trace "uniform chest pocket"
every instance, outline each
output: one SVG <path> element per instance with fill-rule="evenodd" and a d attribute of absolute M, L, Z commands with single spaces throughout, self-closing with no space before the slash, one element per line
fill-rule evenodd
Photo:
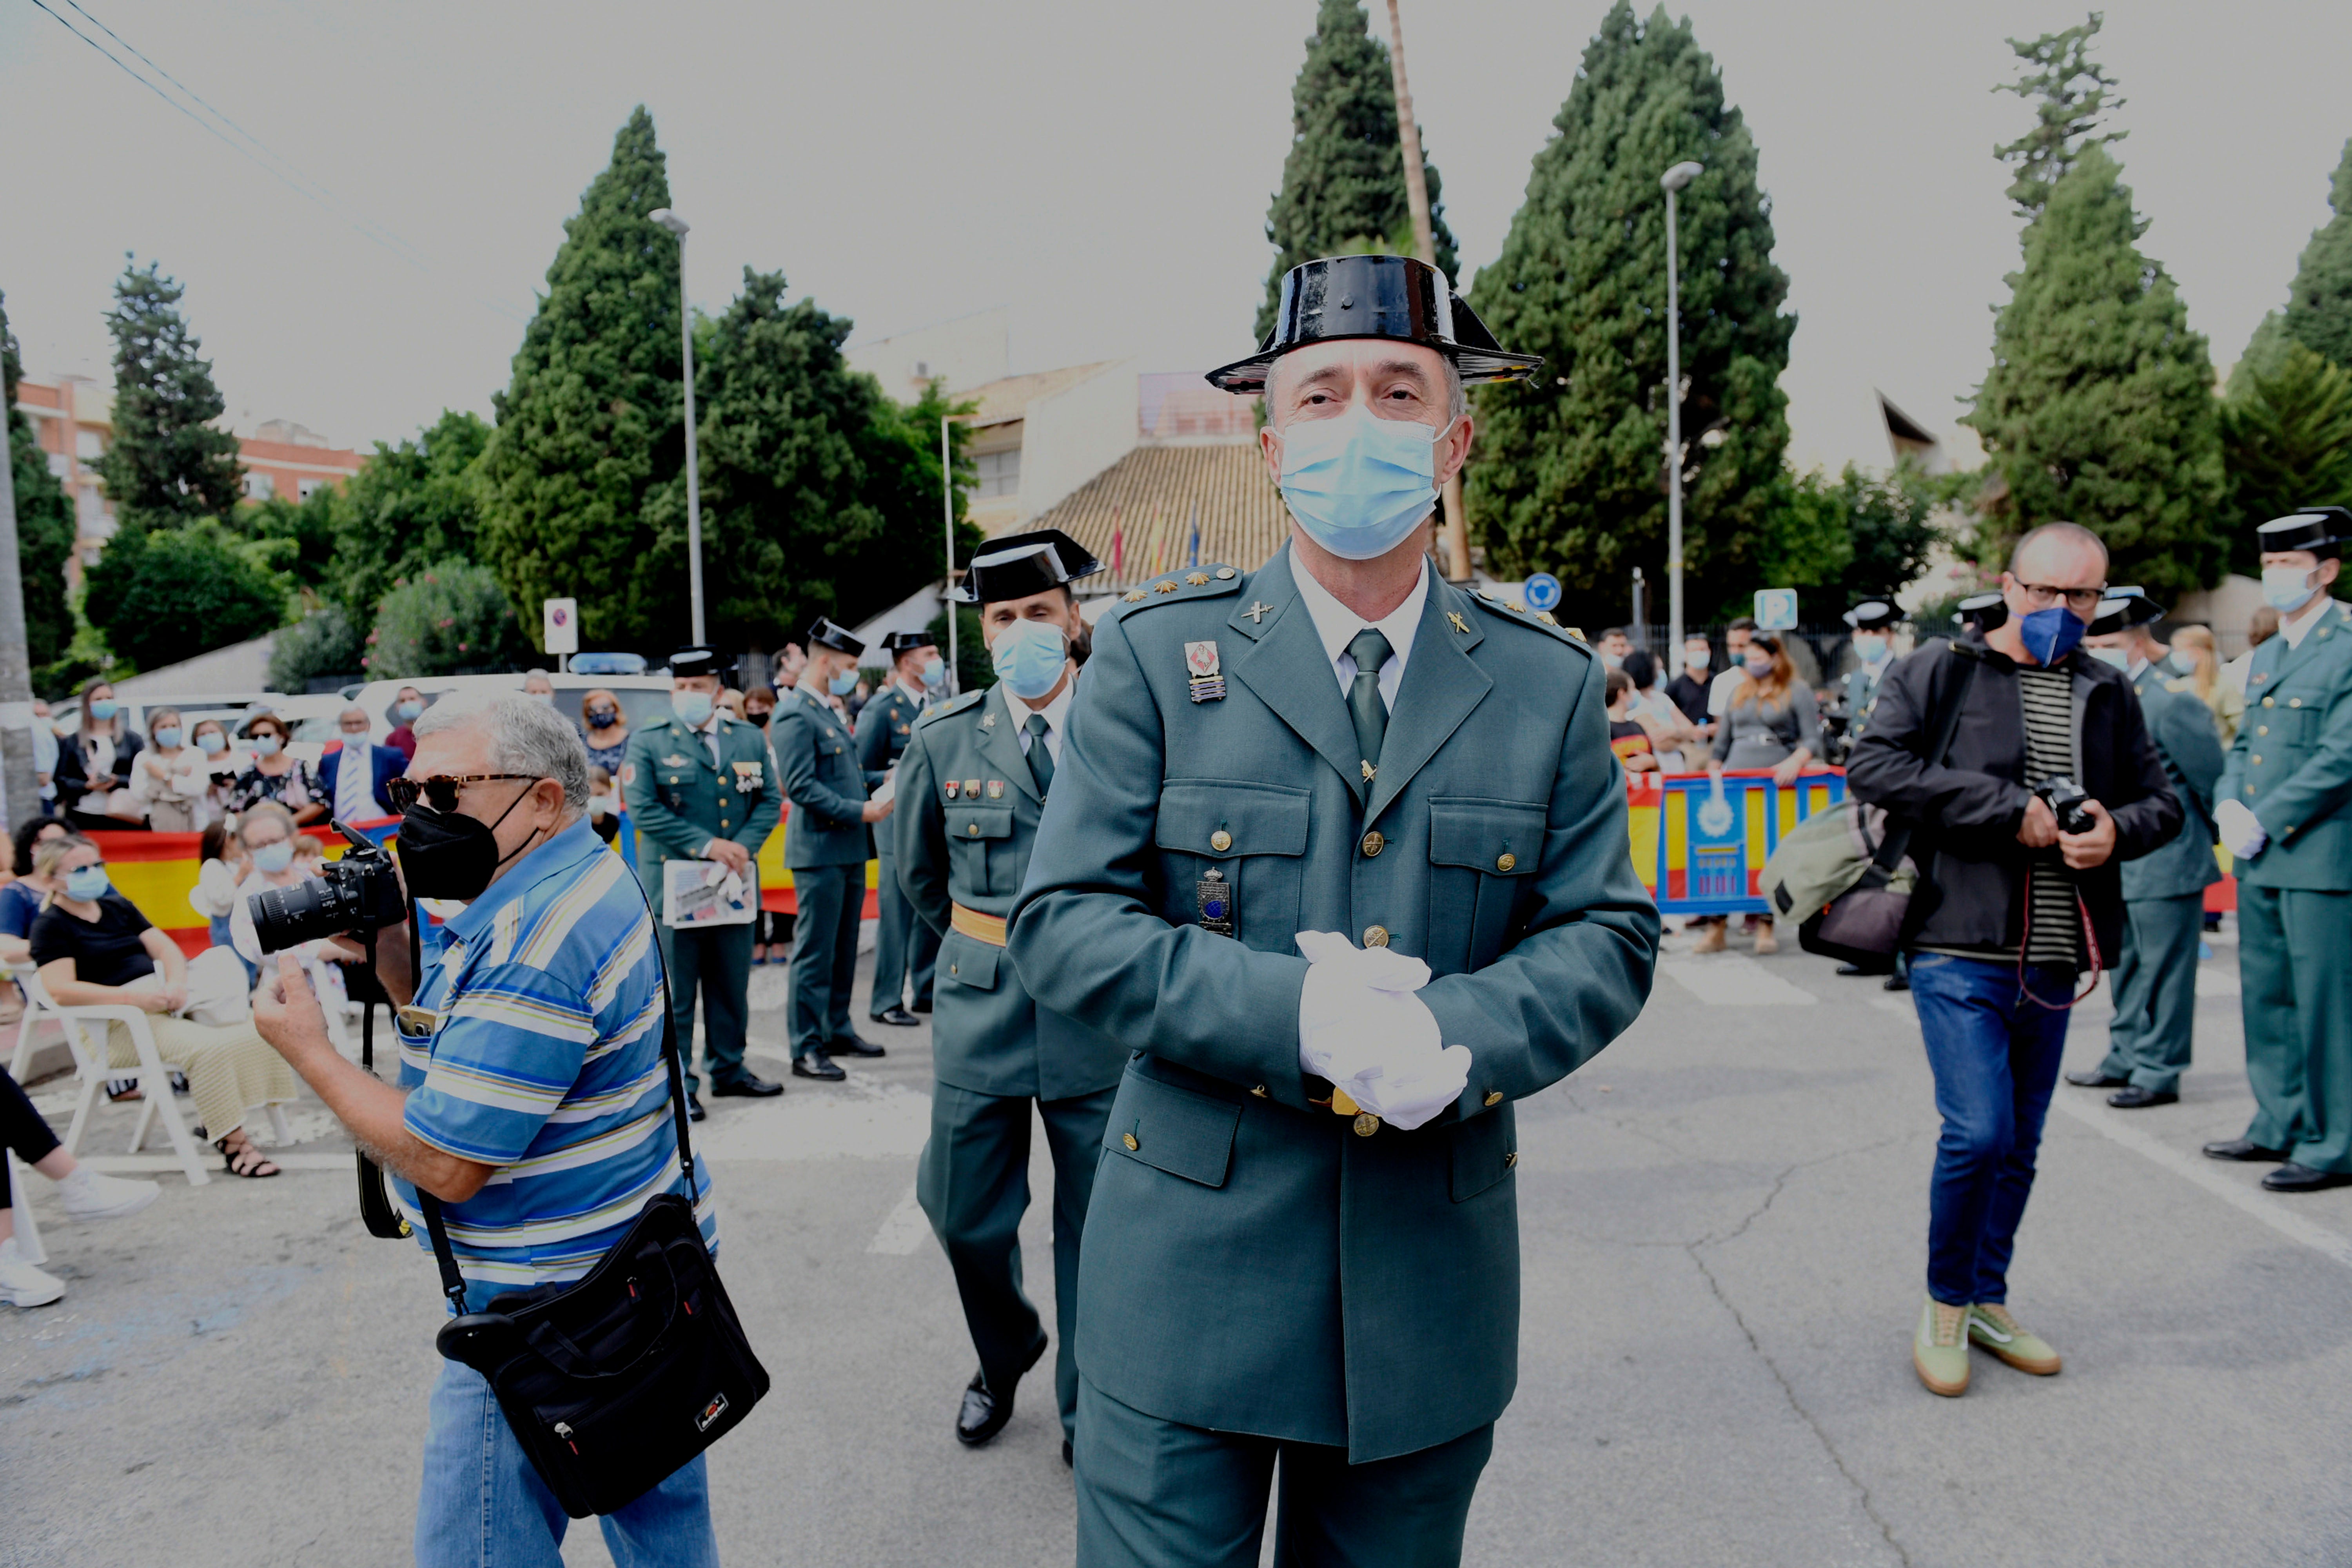
<path fill-rule="evenodd" d="M 1009 896 L 1018 891 L 1021 869 L 1015 863 L 1019 848 L 1014 840 L 1014 812 L 1011 805 L 950 805 L 944 817 L 955 890 L 978 895 Z"/>
<path fill-rule="evenodd" d="M 1541 805 L 1468 797 L 1433 797 L 1430 805 L 1429 964 L 1438 974 L 1475 971 L 1496 960 L 1515 936 L 1515 906 L 1540 860 L 1547 813 Z"/>
<path fill-rule="evenodd" d="M 1213 913 L 1222 893 L 1232 935 L 1261 952 L 1294 952 L 1302 897 L 1303 858 L 1308 837 L 1309 798 L 1307 790 L 1246 781 L 1188 780 L 1163 784 L 1155 829 L 1155 846 L 1162 852 L 1163 916 L 1174 923 L 1217 926 Z"/>

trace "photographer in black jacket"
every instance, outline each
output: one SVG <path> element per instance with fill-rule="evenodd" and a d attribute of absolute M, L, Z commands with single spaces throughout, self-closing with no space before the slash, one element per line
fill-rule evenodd
<path fill-rule="evenodd" d="M 1913 994 L 1944 1120 L 1931 1190 L 1928 1293 L 1915 1337 L 1915 1369 L 1930 1391 L 1948 1396 L 1966 1391 L 1971 1342 L 2021 1370 L 2044 1375 L 2059 1371 L 2059 1356 L 2008 1313 L 2006 1275 L 2017 1226 L 2030 1193 L 2042 1126 L 2061 1063 L 2069 1011 L 2083 972 L 2105 967 L 2121 947 L 2123 921 L 2119 863 L 2149 853 L 2177 834 L 2183 819 L 2126 676 L 2077 650 L 2105 585 L 2107 553 L 2096 535 L 2073 523 L 2048 523 L 2023 535 L 2000 582 L 2007 616 L 1990 629 L 1928 642 L 1885 676 L 1869 726 L 1848 760 L 1851 795 L 1916 825 L 1911 855 L 1923 874 L 1906 947 Z M 1929 756 L 1939 721 L 1957 698 L 1961 706 L 1948 752 Z"/>

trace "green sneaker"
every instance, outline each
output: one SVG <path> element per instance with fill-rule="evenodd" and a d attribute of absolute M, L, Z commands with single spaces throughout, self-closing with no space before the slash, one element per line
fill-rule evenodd
<path fill-rule="evenodd" d="M 1914 1338 L 1914 1365 L 1920 1381 L 1932 1393 L 1948 1398 L 1965 1394 L 1969 1383 L 1969 1360 L 1964 1330 L 1969 1309 L 1947 1305 L 1929 1298 L 1925 1303 Z"/>
<path fill-rule="evenodd" d="M 2061 1371 L 2061 1358 L 2046 1342 L 2021 1328 L 2002 1303 L 1979 1303 L 1967 1310 L 1967 1330 L 1969 1341 L 1986 1349 L 2012 1368 L 2043 1377 Z"/>

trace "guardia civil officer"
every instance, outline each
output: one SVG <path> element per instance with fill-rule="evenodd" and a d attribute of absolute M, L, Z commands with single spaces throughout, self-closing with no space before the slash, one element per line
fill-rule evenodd
<path fill-rule="evenodd" d="M 1011 931 L 1011 952 L 1029 994 L 1129 1047 L 1093 1191 L 1078 1279 L 1077 1561 L 1086 1565 L 1254 1562 L 1276 1458 L 1283 1468 L 1277 1561 L 1402 1564 L 1458 1562 L 1465 1513 L 1516 1379 L 1518 1300 L 1513 1101 L 1541 1090 L 1596 1053 L 1639 1014 L 1651 983 L 1660 921 L 1631 864 L 1622 770 L 1609 747 L 1602 667 L 1579 639 L 1541 613 L 1444 583 L 1427 562 L 1437 488 L 1462 467 L 1473 434 L 1461 384 L 1529 375 L 1539 361 L 1503 351 L 1435 270 L 1410 258 L 1359 255 L 1308 262 L 1286 275 L 1268 345 L 1209 377 L 1226 391 L 1268 394 L 1263 451 L 1294 519 L 1287 545 L 1255 574 L 1208 565 L 1142 584 L 1100 623 Z"/>
<path fill-rule="evenodd" d="M 2178 1079 L 2190 1060 L 2205 887 L 2221 879 L 2213 851 L 2214 790 L 2224 765 L 2219 728 L 2205 703 L 2173 682 L 2166 647 L 2151 632 L 2163 609 L 2137 587 L 2111 587 L 2084 640 L 2092 656 L 2126 672 L 2139 698 L 2145 725 L 2184 813 L 2181 828 L 2167 844 L 2121 867 L 2125 917 L 2123 941 L 2110 976 L 2115 1006 L 2108 1053 L 2096 1068 L 2065 1073 L 2066 1081 L 2078 1087 L 2111 1089 L 2107 1102 L 2117 1109 L 2139 1109 L 2178 1101 Z"/>
<path fill-rule="evenodd" d="M 2248 1072 L 2257 1113 L 2242 1138 L 2206 1145 L 2204 1152 L 2219 1159 L 2284 1162 L 2262 1184 L 2274 1192 L 2308 1192 L 2352 1183 L 2352 607 L 2331 597 L 2344 543 L 2352 539 L 2352 510 L 2319 506 L 2260 526 L 2263 596 L 2280 614 L 2279 632 L 2254 651 L 2249 672 L 2246 715 L 2227 758 L 2215 814 L 2221 841 L 2237 861 L 2242 992 Z"/>
<path fill-rule="evenodd" d="M 1842 616 L 1852 630 L 1851 643 L 1858 666 L 1844 676 L 1838 690 L 1838 708 L 1843 718 L 1844 741 L 1848 746 L 1863 732 L 1875 700 L 1881 678 L 1893 661 L 1891 636 L 1903 616 L 1899 608 L 1886 599 L 1864 599 Z"/>
<path fill-rule="evenodd" d="M 1055 1169 L 1055 1387 L 1067 1458 L 1078 1393 L 1074 1345 L 1080 1237 L 1110 1105 L 1127 1054 L 1116 1041 L 1034 1002 L 1004 953 L 1007 912 L 1026 871 L 1043 805 L 1071 754 L 1065 735 L 1077 670 L 1070 653 L 1083 622 L 1068 584 L 1100 570 L 1100 564 L 1065 533 L 1048 530 L 996 539 L 971 562 L 960 598 L 978 603 L 999 681 L 985 691 L 965 694 L 919 721 L 900 768 L 895 858 L 908 900 L 941 938 L 933 1038 L 936 1081 L 930 1136 L 919 1171 L 918 1194 L 952 1266 L 981 1367 L 961 1396 L 954 1431 L 966 1445 L 987 1443 L 1011 1418 L 1016 1383 L 1043 1352 L 1047 1336 L 1024 1291 L 1017 1231 L 1027 1206 L 1033 1100 Z"/>
<path fill-rule="evenodd" d="M 748 879 L 755 874 L 751 862 L 780 817 L 781 799 L 764 735 L 715 706 L 722 682 L 719 658 L 711 648 L 698 645 L 679 648 L 670 658 L 671 713 L 635 729 L 625 752 L 621 786 L 637 837 L 637 868 L 657 916 L 662 907 L 666 864 L 677 859 L 714 860 Z M 667 959 L 677 1038 L 686 1044 L 690 1118 L 703 1119 L 690 1046 L 698 989 L 705 1014 L 703 1060 L 714 1096 L 771 1097 L 783 1092 L 782 1085 L 758 1078 L 745 1067 L 752 925 L 746 923 L 677 931 L 656 918 Z"/>
<path fill-rule="evenodd" d="M 869 800 L 870 789 L 881 777 L 861 769 L 852 731 L 825 698 L 845 697 L 855 688 L 864 643 L 828 618 L 819 617 L 806 632 L 806 659 L 791 694 L 781 699 L 770 723 L 783 794 L 793 807 L 786 827 L 785 856 L 796 891 L 795 941 L 788 973 L 790 1039 L 794 1076 L 837 1081 L 847 1077 L 833 1056 L 881 1057 L 885 1049 L 855 1035 L 849 1015 L 871 826 L 889 816 L 893 803 Z"/>
<path fill-rule="evenodd" d="M 919 1021 L 905 1007 L 907 984 L 911 977 L 915 1012 L 929 1012 L 933 1003 L 934 964 L 940 937 L 918 914 L 898 883 L 893 832 L 877 832 L 878 928 L 869 1016 L 878 1024 L 913 1027 Z M 913 723 L 945 689 L 945 665 L 929 631 L 892 632 L 882 640 L 893 661 L 891 682 L 867 700 L 856 721 L 856 739 L 860 765 L 869 780 L 884 775 L 898 763 L 909 742 Z"/>

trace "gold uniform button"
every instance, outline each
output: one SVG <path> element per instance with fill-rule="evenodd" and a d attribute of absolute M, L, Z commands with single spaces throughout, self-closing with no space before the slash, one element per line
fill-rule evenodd
<path fill-rule="evenodd" d="M 2288 706 L 2292 709 L 2299 709 L 2301 705 L 2301 701 L 2300 698 L 2292 698 L 2289 701 Z"/>
<path fill-rule="evenodd" d="M 1505 1162 L 1507 1169 L 1514 1167 L 1518 1157 L 1517 1152 L 1513 1151 L 1507 1153 Z"/>
<path fill-rule="evenodd" d="M 1381 1124 L 1381 1118 L 1370 1112 L 1360 1112 L 1353 1119 L 1352 1127 L 1354 1133 L 1360 1137 L 1370 1137 L 1376 1133 Z"/>
<path fill-rule="evenodd" d="M 1501 1090 L 1491 1091 L 1485 1097 L 1484 1105 L 1490 1107 L 1498 1104 L 1505 1097 Z"/>
<path fill-rule="evenodd" d="M 1231 848 L 1233 841 L 1231 834 L 1222 828 L 1213 832 L 1210 837 L 1210 845 L 1213 851 L 1223 852 Z"/>
<path fill-rule="evenodd" d="M 2275 700 L 2272 698 L 2266 697 L 2263 700 L 2262 705 L 2266 708 L 2273 707 L 2275 704 Z"/>
<path fill-rule="evenodd" d="M 1367 927 L 1363 934 L 1363 945 L 1368 948 L 1384 948 L 1389 945 L 1391 932 L 1382 925 L 1376 924 Z"/>
<path fill-rule="evenodd" d="M 1385 847 L 1385 837 L 1378 829 L 1366 834 L 1361 841 L 1361 851 L 1367 857 L 1377 857 Z"/>
<path fill-rule="evenodd" d="M 1506 852 L 1497 857 L 1496 867 L 1498 872 L 1507 873 L 1513 870 L 1517 864 L 1516 855 Z"/>
<path fill-rule="evenodd" d="M 2268 731 L 2266 724 L 2263 726 L 2257 726 L 2257 736 L 2266 736 Z"/>
<path fill-rule="evenodd" d="M 968 831 L 970 837 L 978 837 L 981 832 L 981 826 L 977 822 L 973 822 L 969 825 Z"/>
<path fill-rule="evenodd" d="M 1137 1151 L 1139 1147 L 1139 1140 L 1134 1133 L 1130 1132 L 1122 1135 L 1122 1142 L 1129 1151 Z"/>
<path fill-rule="evenodd" d="M 1253 1096 L 1262 1099 L 1269 1099 L 1269 1092 L 1265 1085 L 1261 1084 L 1254 1087 L 1250 1091 Z"/>
<path fill-rule="evenodd" d="M 956 963 L 951 963 L 950 967 L 950 973 L 951 976 L 960 976 L 960 964 Z"/>
<path fill-rule="evenodd" d="M 2251 755 L 2251 763 L 2254 765 L 2261 765 L 2263 762 L 2262 756 L 2258 752 Z"/>

